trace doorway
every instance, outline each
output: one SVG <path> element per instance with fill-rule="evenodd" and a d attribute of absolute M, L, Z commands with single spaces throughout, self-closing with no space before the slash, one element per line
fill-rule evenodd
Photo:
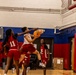
<path fill-rule="evenodd" d="M 53 51 L 54 39 L 52 38 L 42 38 L 43 39 L 45 40 L 46 44 L 48 47 L 50 54 L 50 59 L 48 63 L 46 68 L 48 69 L 52 69 L 53 67 Z M 38 38 L 37 40 L 36 38 L 36 41 L 34 43 L 35 46 L 40 53 L 40 46 L 41 46 L 40 42 L 41 38 Z"/>
<path fill-rule="evenodd" d="M 73 70 L 74 66 L 73 67 L 74 61 L 73 63 L 74 59 L 74 38 L 72 36 L 70 39 L 69 37 L 70 49 L 70 69 Z"/>

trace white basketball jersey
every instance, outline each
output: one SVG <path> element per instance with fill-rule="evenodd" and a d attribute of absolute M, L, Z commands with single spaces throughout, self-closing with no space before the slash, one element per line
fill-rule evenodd
<path fill-rule="evenodd" d="M 29 40 L 32 40 L 31 35 L 32 34 L 28 33 L 23 36 L 26 37 L 27 36 Z M 33 44 L 29 42 L 28 41 L 25 37 L 24 40 L 24 44 Z"/>

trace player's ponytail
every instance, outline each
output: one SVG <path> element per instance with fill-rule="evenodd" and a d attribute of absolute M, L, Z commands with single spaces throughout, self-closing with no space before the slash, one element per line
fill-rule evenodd
<path fill-rule="evenodd" d="M 12 30 L 10 29 L 9 28 L 6 32 L 6 36 L 3 42 L 3 46 L 7 43 L 8 39 L 8 38 L 11 34 Z"/>
<path fill-rule="evenodd" d="M 4 52 L 5 47 L 7 51 L 8 53 L 9 47 L 7 43 L 8 39 L 8 38 L 11 34 L 12 30 L 10 29 L 9 28 L 6 32 L 6 36 L 3 42 L 2 47 L 2 51 Z"/>

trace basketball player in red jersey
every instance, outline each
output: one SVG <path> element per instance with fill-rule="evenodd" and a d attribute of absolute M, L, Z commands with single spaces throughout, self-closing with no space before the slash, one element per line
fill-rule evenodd
<path fill-rule="evenodd" d="M 9 48 L 8 52 L 7 55 L 8 53 L 7 58 L 7 63 L 5 68 L 4 75 L 6 75 L 10 64 L 11 59 L 13 58 L 15 62 L 16 70 L 16 74 L 19 75 L 19 67 L 18 63 L 19 65 L 19 60 L 20 56 L 19 47 L 17 39 L 17 36 L 19 36 L 26 33 L 31 31 L 32 30 L 28 30 L 28 31 L 16 34 L 14 34 L 14 32 L 10 29 L 9 28 L 6 32 L 6 37 L 3 43 L 3 47 L 4 47 L 8 46 Z"/>
<path fill-rule="evenodd" d="M 27 68 L 30 62 L 30 53 L 29 52 L 23 52 L 21 53 L 21 56 L 19 60 L 20 61 L 19 63 L 22 66 L 22 73 L 20 75 L 26 75 L 27 72 Z M 21 60 L 21 61 L 20 60 Z"/>
<path fill-rule="evenodd" d="M 42 39 L 40 40 L 41 44 L 40 50 L 42 63 L 46 64 L 45 65 L 45 68 L 50 57 L 48 48 L 46 44 L 45 43 L 44 39 Z"/>
<path fill-rule="evenodd" d="M 39 66 L 45 67 L 44 66 L 44 65 L 45 64 L 41 63 L 41 57 L 39 51 L 35 49 L 34 44 L 33 46 L 33 42 L 39 37 L 35 37 L 28 32 L 27 34 L 24 34 L 24 42 L 21 49 L 23 52 L 30 52 L 32 54 L 36 54 L 38 58 L 39 62 Z M 28 31 L 29 29 L 27 27 L 23 27 L 22 30 L 24 32 Z M 33 36 L 33 40 L 32 38 Z"/>

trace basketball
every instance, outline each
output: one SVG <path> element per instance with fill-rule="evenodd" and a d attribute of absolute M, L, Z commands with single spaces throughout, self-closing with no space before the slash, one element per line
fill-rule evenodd
<path fill-rule="evenodd" d="M 42 34 L 46 31 L 42 29 L 37 29 L 39 30 L 34 31 L 33 35 L 35 36 L 33 37 L 40 37 L 41 35 Z"/>

